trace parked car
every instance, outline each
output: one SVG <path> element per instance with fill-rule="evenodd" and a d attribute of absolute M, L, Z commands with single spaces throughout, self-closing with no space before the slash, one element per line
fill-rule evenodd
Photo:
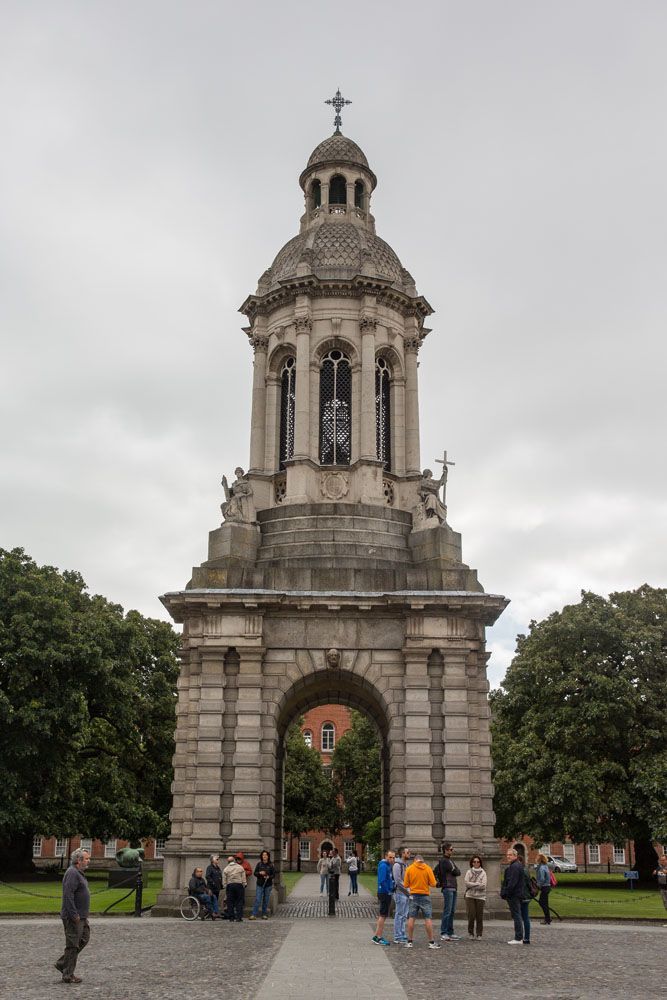
<path fill-rule="evenodd" d="M 568 860 L 561 856 L 555 856 L 547 855 L 547 860 L 548 866 L 553 872 L 560 873 L 578 873 L 578 867 L 576 863 Z"/>

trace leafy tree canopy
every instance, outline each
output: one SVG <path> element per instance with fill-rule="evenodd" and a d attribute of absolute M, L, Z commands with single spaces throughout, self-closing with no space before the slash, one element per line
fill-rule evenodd
<path fill-rule="evenodd" d="M 80 574 L 38 565 L 20 549 L 0 551 L 0 757 L 3 779 L 0 783 L 0 847 L 9 864 L 25 863 L 33 834 L 67 835 L 76 832 L 105 839 L 112 834 L 135 841 L 141 836 L 167 834 L 174 730 L 179 637 L 166 622 L 149 619 L 89 593 Z"/>
<path fill-rule="evenodd" d="M 611 594 L 608 599 L 583 591 L 581 601 L 530 625 L 530 634 L 518 636 L 517 652 L 500 690 L 491 695 L 497 834 L 509 837 L 525 832 L 541 842 L 559 839 L 566 833 L 577 843 L 635 840 L 637 865 L 644 871 L 655 862 L 650 840 L 667 840 L 667 796 L 664 789 L 667 770 L 667 590 L 643 586 L 634 591 Z"/>
<path fill-rule="evenodd" d="M 306 745 L 298 721 L 289 726 L 285 739 L 285 772 L 283 828 L 285 832 L 295 837 L 308 830 L 324 830 L 331 834 L 339 832 L 341 825 L 340 809 L 332 780 L 324 773 L 319 751 Z"/>
<path fill-rule="evenodd" d="M 365 831 L 367 824 L 375 820 L 381 813 L 381 750 L 380 741 L 376 728 L 367 717 L 356 711 L 351 711 L 351 728 L 338 741 L 333 753 L 332 762 L 335 783 L 340 799 L 344 804 L 344 815 L 358 841 L 365 842 Z"/>

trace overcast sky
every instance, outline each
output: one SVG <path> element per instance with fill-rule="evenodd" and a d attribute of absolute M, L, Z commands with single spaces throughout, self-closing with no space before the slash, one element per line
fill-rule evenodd
<path fill-rule="evenodd" d="M 432 466 L 445 447 L 456 462 L 448 483 L 449 519 L 486 588 L 513 601 L 491 634 L 490 681 L 497 685 L 511 659 L 516 634 L 589 588 L 599 593 L 667 582 L 664 436 L 667 310 L 667 59 L 667 6 L 663 0 L 610 0 L 305 3 L 3 0 L 0 40 L 0 547 L 22 546 L 39 562 L 80 570 L 92 590 L 149 615 L 167 617 L 157 595 L 183 586 L 206 555 L 207 532 L 219 524 L 220 476 L 247 462 L 252 359 L 237 309 L 282 245 L 297 232 L 303 202 L 297 179 L 315 145 L 332 132 L 332 111 L 322 103 L 339 87 L 354 104 L 345 110 L 343 132 L 360 144 L 379 179 L 373 205 L 378 234 L 391 244 L 435 310 L 421 358 L 422 464 Z"/>

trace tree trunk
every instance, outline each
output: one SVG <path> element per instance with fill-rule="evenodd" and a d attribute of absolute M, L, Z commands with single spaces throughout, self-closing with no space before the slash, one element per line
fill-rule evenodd
<path fill-rule="evenodd" d="M 641 882 L 653 883 L 653 873 L 657 866 L 658 856 L 653 846 L 652 839 L 647 830 L 643 830 L 643 836 L 636 836 L 634 843 L 634 869 L 639 872 L 639 878 Z"/>
<path fill-rule="evenodd" d="M 32 857 L 32 851 L 33 833 L 16 834 L 9 838 L 0 839 L 0 872 L 22 874 L 31 873 L 36 870 Z"/>

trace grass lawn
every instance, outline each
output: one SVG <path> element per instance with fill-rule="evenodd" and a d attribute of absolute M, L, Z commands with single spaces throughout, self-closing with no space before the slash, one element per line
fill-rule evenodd
<path fill-rule="evenodd" d="M 595 919 L 656 919 L 665 921 L 667 915 L 662 903 L 660 893 L 655 889 L 637 888 L 630 890 L 619 875 L 580 874 L 564 875 L 556 875 L 559 884 L 550 893 L 550 903 L 562 918 L 575 917 Z M 377 891 L 377 877 L 371 873 L 362 873 L 358 878 L 373 896 Z M 531 919 L 541 919 L 542 911 L 534 900 L 530 907 Z"/>
<path fill-rule="evenodd" d="M 58 880 L 39 878 L 28 881 L 10 881 L 13 889 L 0 882 L 0 914 L 56 914 L 60 912 L 61 898 L 61 886 Z M 91 871 L 87 874 L 91 895 L 91 913 L 100 913 L 114 901 L 127 894 L 128 889 L 116 889 L 106 890 L 107 873 Z M 148 906 L 153 904 L 162 885 L 162 871 L 156 870 L 145 873 L 143 895 L 143 906 Z M 123 913 L 134 912 L 134 895 L 130 895 L 126 900 L 111 909 L 110 913 Z"/>
<path fill-rule="evenodd" d="M 303 873 L 295 871 L 283 871 L 281 873 L 281 881 L 286 886 L 286 890 L 288 895 L 302 876 Z"/>

